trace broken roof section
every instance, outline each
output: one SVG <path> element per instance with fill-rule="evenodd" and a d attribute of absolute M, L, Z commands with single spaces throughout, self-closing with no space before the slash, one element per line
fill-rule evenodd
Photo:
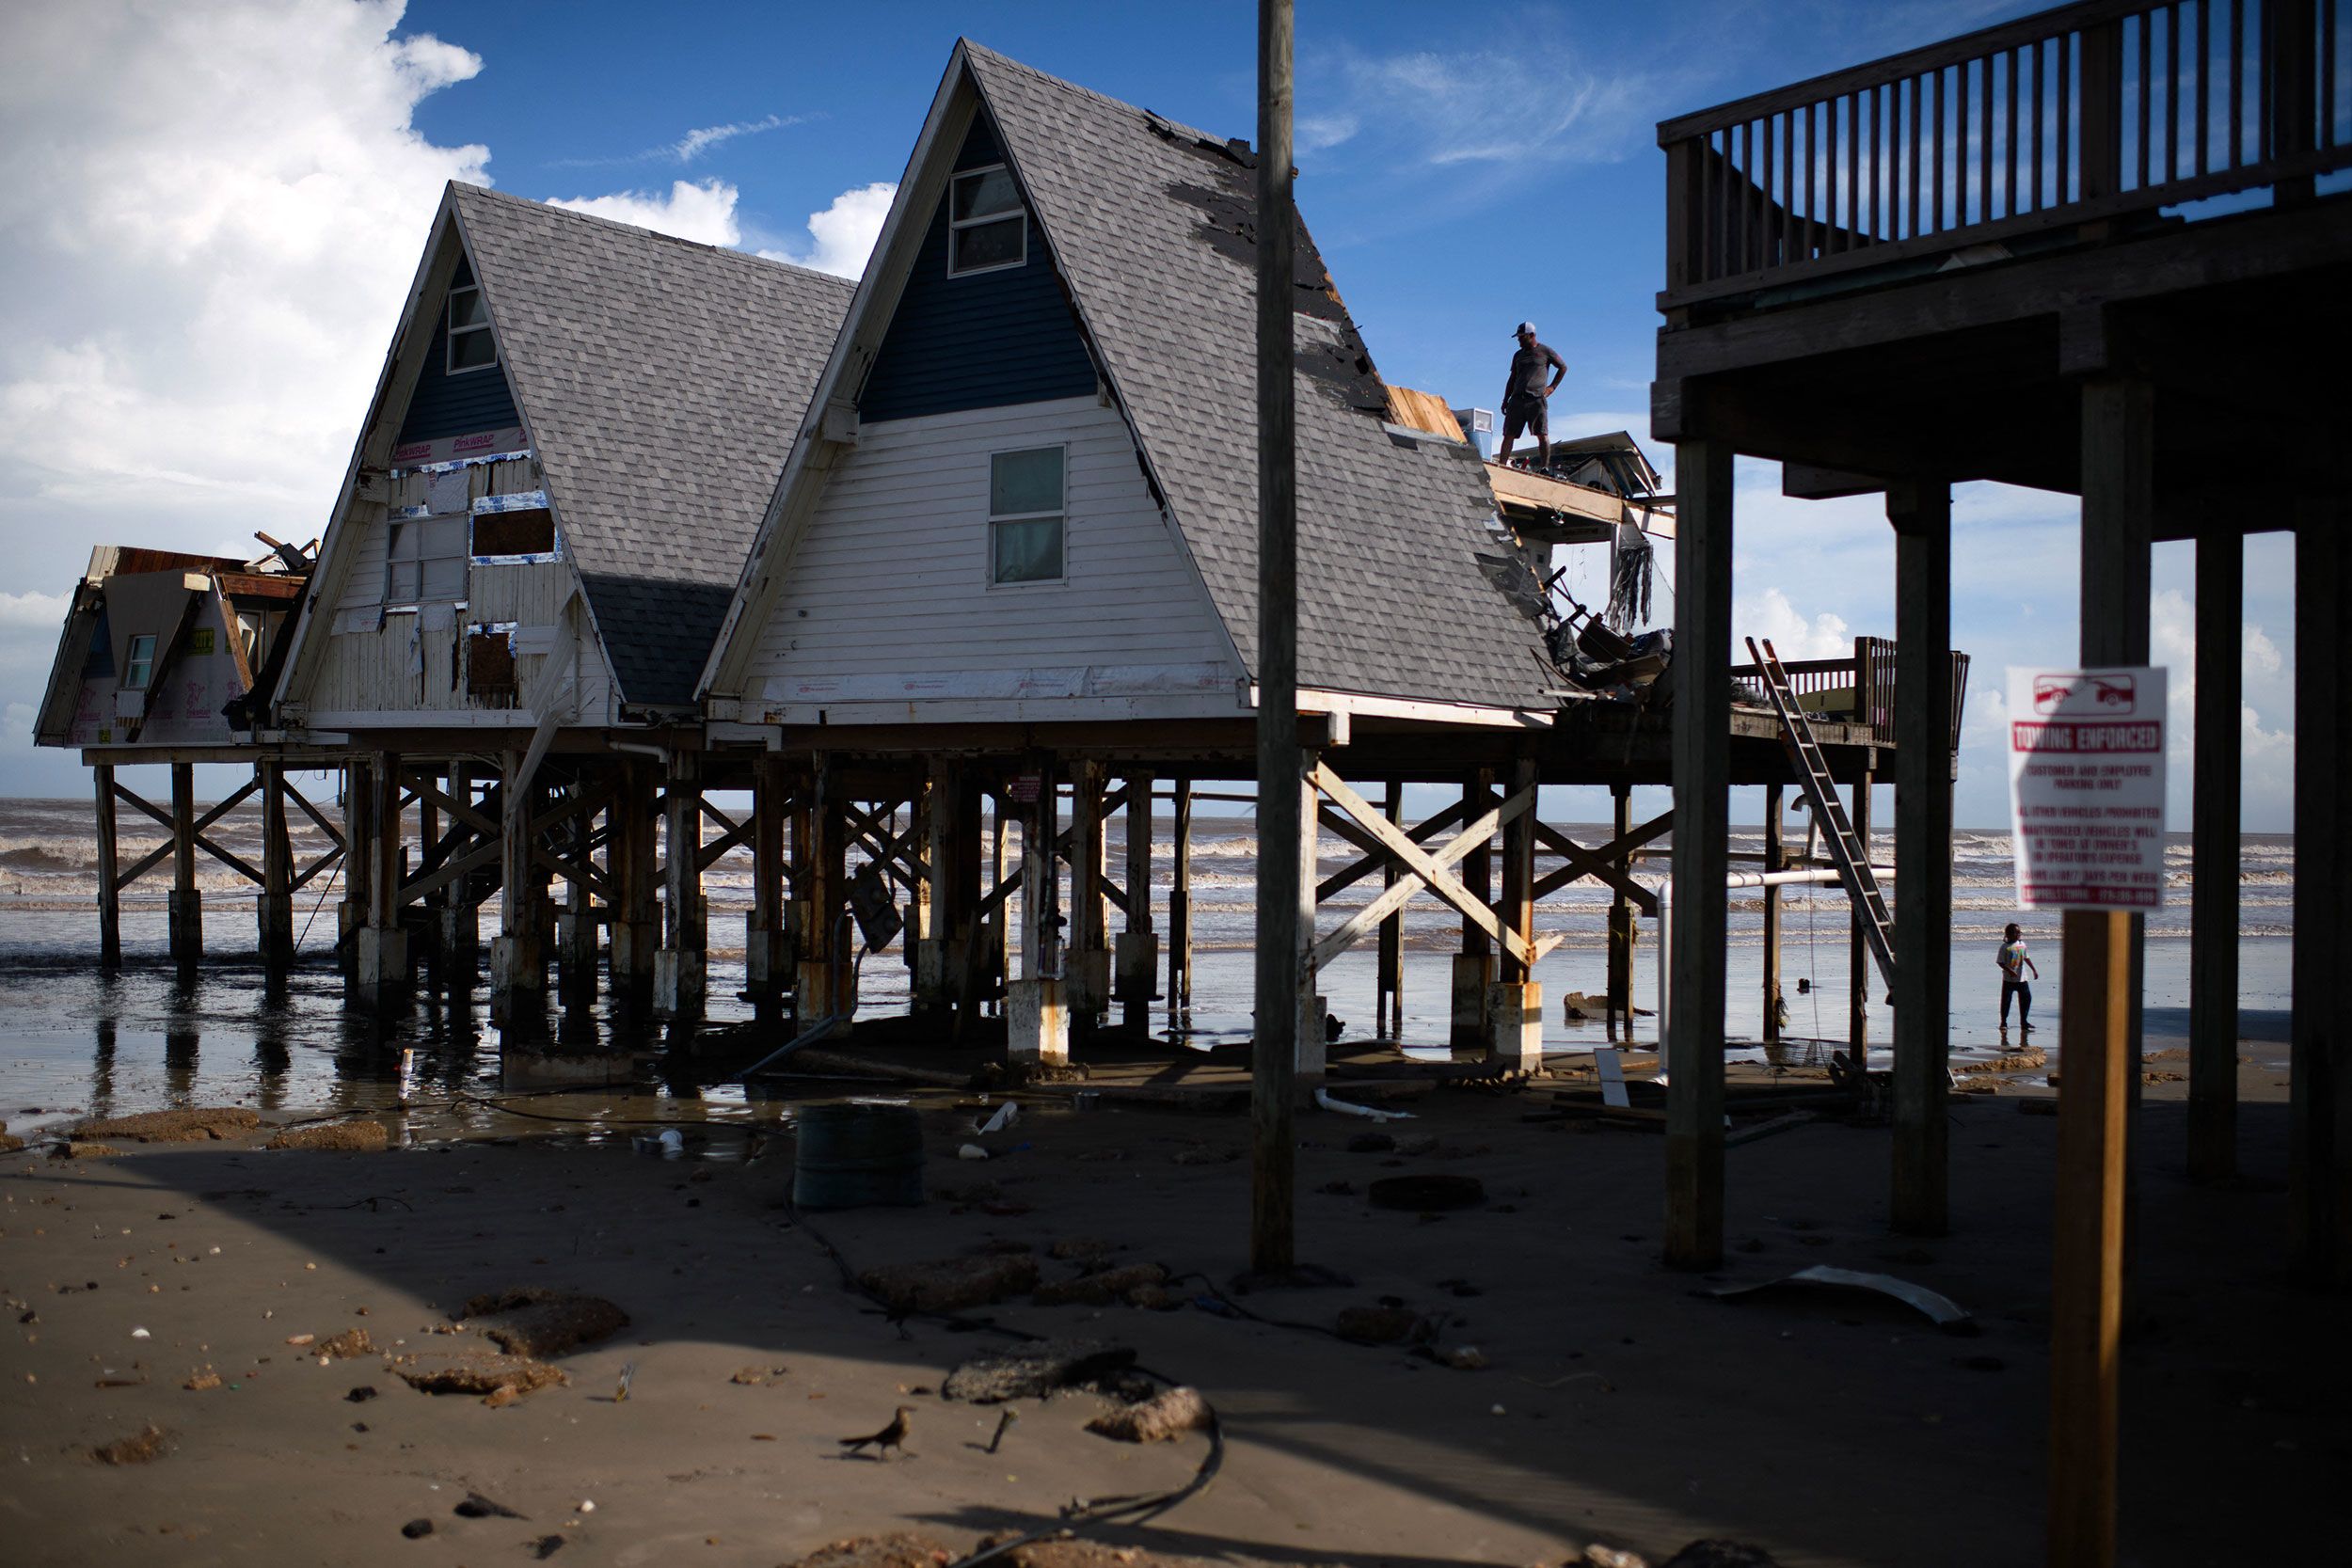
<path fill-rule="evenodd" d="M 1096 361 L 1243 668 L 1255 673 L 1258 608 L 1254 315 L 1256 213 L 1254 162 L 1247 149 L 1049 76 L 965 40 L 957 45 L 885 235 L 818 396 L 849 404 L 897 291 L 887 257 L 894 231 L 928 217 L 964 125 L 982 108 L 993 119 L 1013 175 L 1043 231 Z M 1299 533 L 1299 682 L 1308 689 L 1492 707 L 1547 707 L 1550 675 L 1536 631 L 1485 578 L 1475 556 L 1488 546 L 1493 502 L 1474 448 L 1389 429 L 1389 394 L 1303 224 L 1298 231 L 1296 314 Z M 736 695 L 760 626 L 780 589 L 792 529 L 824 473 L 820 455 L 806 450 L 791 463 L 744 575 L 744 589 L 705 685 L 713 695 Z"/>
<path fill-rule="evenodd" d="M 397 466 L 393 447 L 439 320 L 442 290 L 468 265 L 479 286 L 525 439 L 544 469 L 547 497 L 623 702 L 638 708 L 685 708 L 760 516 L 854 288 L 843 278 L 454 182 L 448 187 L 372 405 L 321 561 L 322 595 L 331 600 L 356 543 L 351 503 L 371 478 Z M 309 613 L 295 658 L 308 666 L 330 636 L 332 603 Z"/>
<path fill-rule="evenodd" d="M 454 185 L 452 194 L 529 433 L 547 476 L 547 487 L 626 704 L 687 705 L 755 529 L 855 287 L 850 280 L 733 250 L 696 244 L 473 186 Z"/>

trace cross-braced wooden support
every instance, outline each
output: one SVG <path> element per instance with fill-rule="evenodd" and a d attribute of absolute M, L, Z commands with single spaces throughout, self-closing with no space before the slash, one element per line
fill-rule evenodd
<path fill-rule="evenodd" d="M 1394 1037 L 1403 1032 L 1403 916 L 1400 909 L 1392 911 L 1378 927 L 1375 988 L 1375 1032 L 1383 1037 Z M 1403 781 L 1391 777 L 1387 783 L 1383 805 L 1384 817 L 1392 827 L 1402 824 Z M 1382 857 L 1383 891 L 1394 888 L 1401 875 L 1394 859 Z"/>
<path fill-rule="evenodd" d="M 1317 904 L 1373 873 L 1393 869 L 1394 877 L 1379 895 L 1328 933 L 1315 938 L 1302 962 L 1302 975 L 1309 979 L 1379 927 L 1417 895 L 1426 890 L 1452 908 L 1513 966 L 1510 986 L 1531 987 L 1534 964 L 1559 942 L 1558 936 L 1537 939 L 1533 932 L 1533 908 L 1542 885 L 1534 876 L 1534 847 L 1540 831 L 1532 821 L 1537 797 L 1534 765 L 1528 761 L 1515 773 L 1510 797 L 1484 809 L 1453 837 L 1427 847 L 1459 819 L 1470 802 L 1452 808 L 1407 832 L 1358 793 L 1327 764 L 1317 763 L 1309 773 L 1309 785 L 1329 803 L 1312 817 L 1360 851 L 1362 858 L 1315 885 Z M 1515 855 L 1523 879 L 1512 883 L 1502 914 L 1455 874 L 1454 866 L 1486 850 L 1499 826 L 1507 832 L 1506 863 Z M 1532 1000 L 1525 1016 L 1511 1016 L 1509 1039 L 1481 1041 L 1492 1055 L 1523 1064 L 1531 1037 L 1540 1055 L 1540 996 Z"/>
<path fill-rule="evenodd" d="M 1487 1037 L 1486 1003 L 1496 974 L 1492 938 L 1486 927 L 1465 915 L 1460 948 L 1453 965 L 1450 1040 L 1455 1049 L 1472 1049 L 1484 1044 Z M 1469 848 L 1461 862 L 1460 883 L 1481 909 L 1487 908 L 1492 893 L 1492 860 L 1489 841 L 1482 838 Z M 1465 820 L 1477 820 L 1493 799 L 1494 776 L 1491 768 L 1473 769 L 1465 780 L 1461 812 Z"/>

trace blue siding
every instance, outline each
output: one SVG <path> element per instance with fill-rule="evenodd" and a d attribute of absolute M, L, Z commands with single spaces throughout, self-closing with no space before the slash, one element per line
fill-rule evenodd
<path fill-rule="evenodd" d="M 447 315 L 445 296 L 433 302 L 434 334 L 395 442 L 396 446 L 520 426 L 521 422 L 502 365 L 453 374 L 447 373 Z M 461 261 L 452 287 L 462 286 L 471 281 L 470 265 Z"/>
<path fill-rule="evenodd" d="M 881 420 L 1089 395 L 1097 388 L 1096 370 L 1033 213 L 1029 214 L 1025 265 L 956 279 L 947 277 L 947 200 L 942 198 L 859 402 L 863 420 Z M 1002 161 L 994 128 L 983 111 L 955 162 L 959 170 Z"/>

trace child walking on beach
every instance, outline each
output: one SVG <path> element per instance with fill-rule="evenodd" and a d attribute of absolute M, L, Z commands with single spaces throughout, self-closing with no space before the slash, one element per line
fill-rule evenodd
<path fill-rule="evenodd" d="M 2005 927 L 2003 945 L 1998 950 L 1997 960 L 2003 975 L 2000 1002 L 2000 1029 L 2006 1035 L 2011 997 L 2016 997 L 2021 1032 L 2030 1032 L 2034 1028 L 2029 1020 L 2031 991 L 2025 973 L 2030 970 L 2035 978 L 2039 977 L 2038 969 L 2027 955 L 2020 926 L 2012 922 Z"/>

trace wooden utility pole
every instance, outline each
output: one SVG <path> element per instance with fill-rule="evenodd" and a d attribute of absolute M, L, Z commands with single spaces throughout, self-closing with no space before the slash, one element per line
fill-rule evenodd
<path fill-rule="evenodd" d="M 1257 909 L 1252 1114 L 1253 1166 L 1250 1264 L 1259 1275 L 1287 1272 L 1295 1263 L 1293 1107 L 1299 1018 L 1302 775 L 1297 720 L 1296 506 L 1295 464 L 1293 146 L 1293 12 L 1291 0 L 1261 0 L 1259 15 L 1259 139 L 1256 197 L 1258 246 L 1257 343 L 1259 534 Z"/>

